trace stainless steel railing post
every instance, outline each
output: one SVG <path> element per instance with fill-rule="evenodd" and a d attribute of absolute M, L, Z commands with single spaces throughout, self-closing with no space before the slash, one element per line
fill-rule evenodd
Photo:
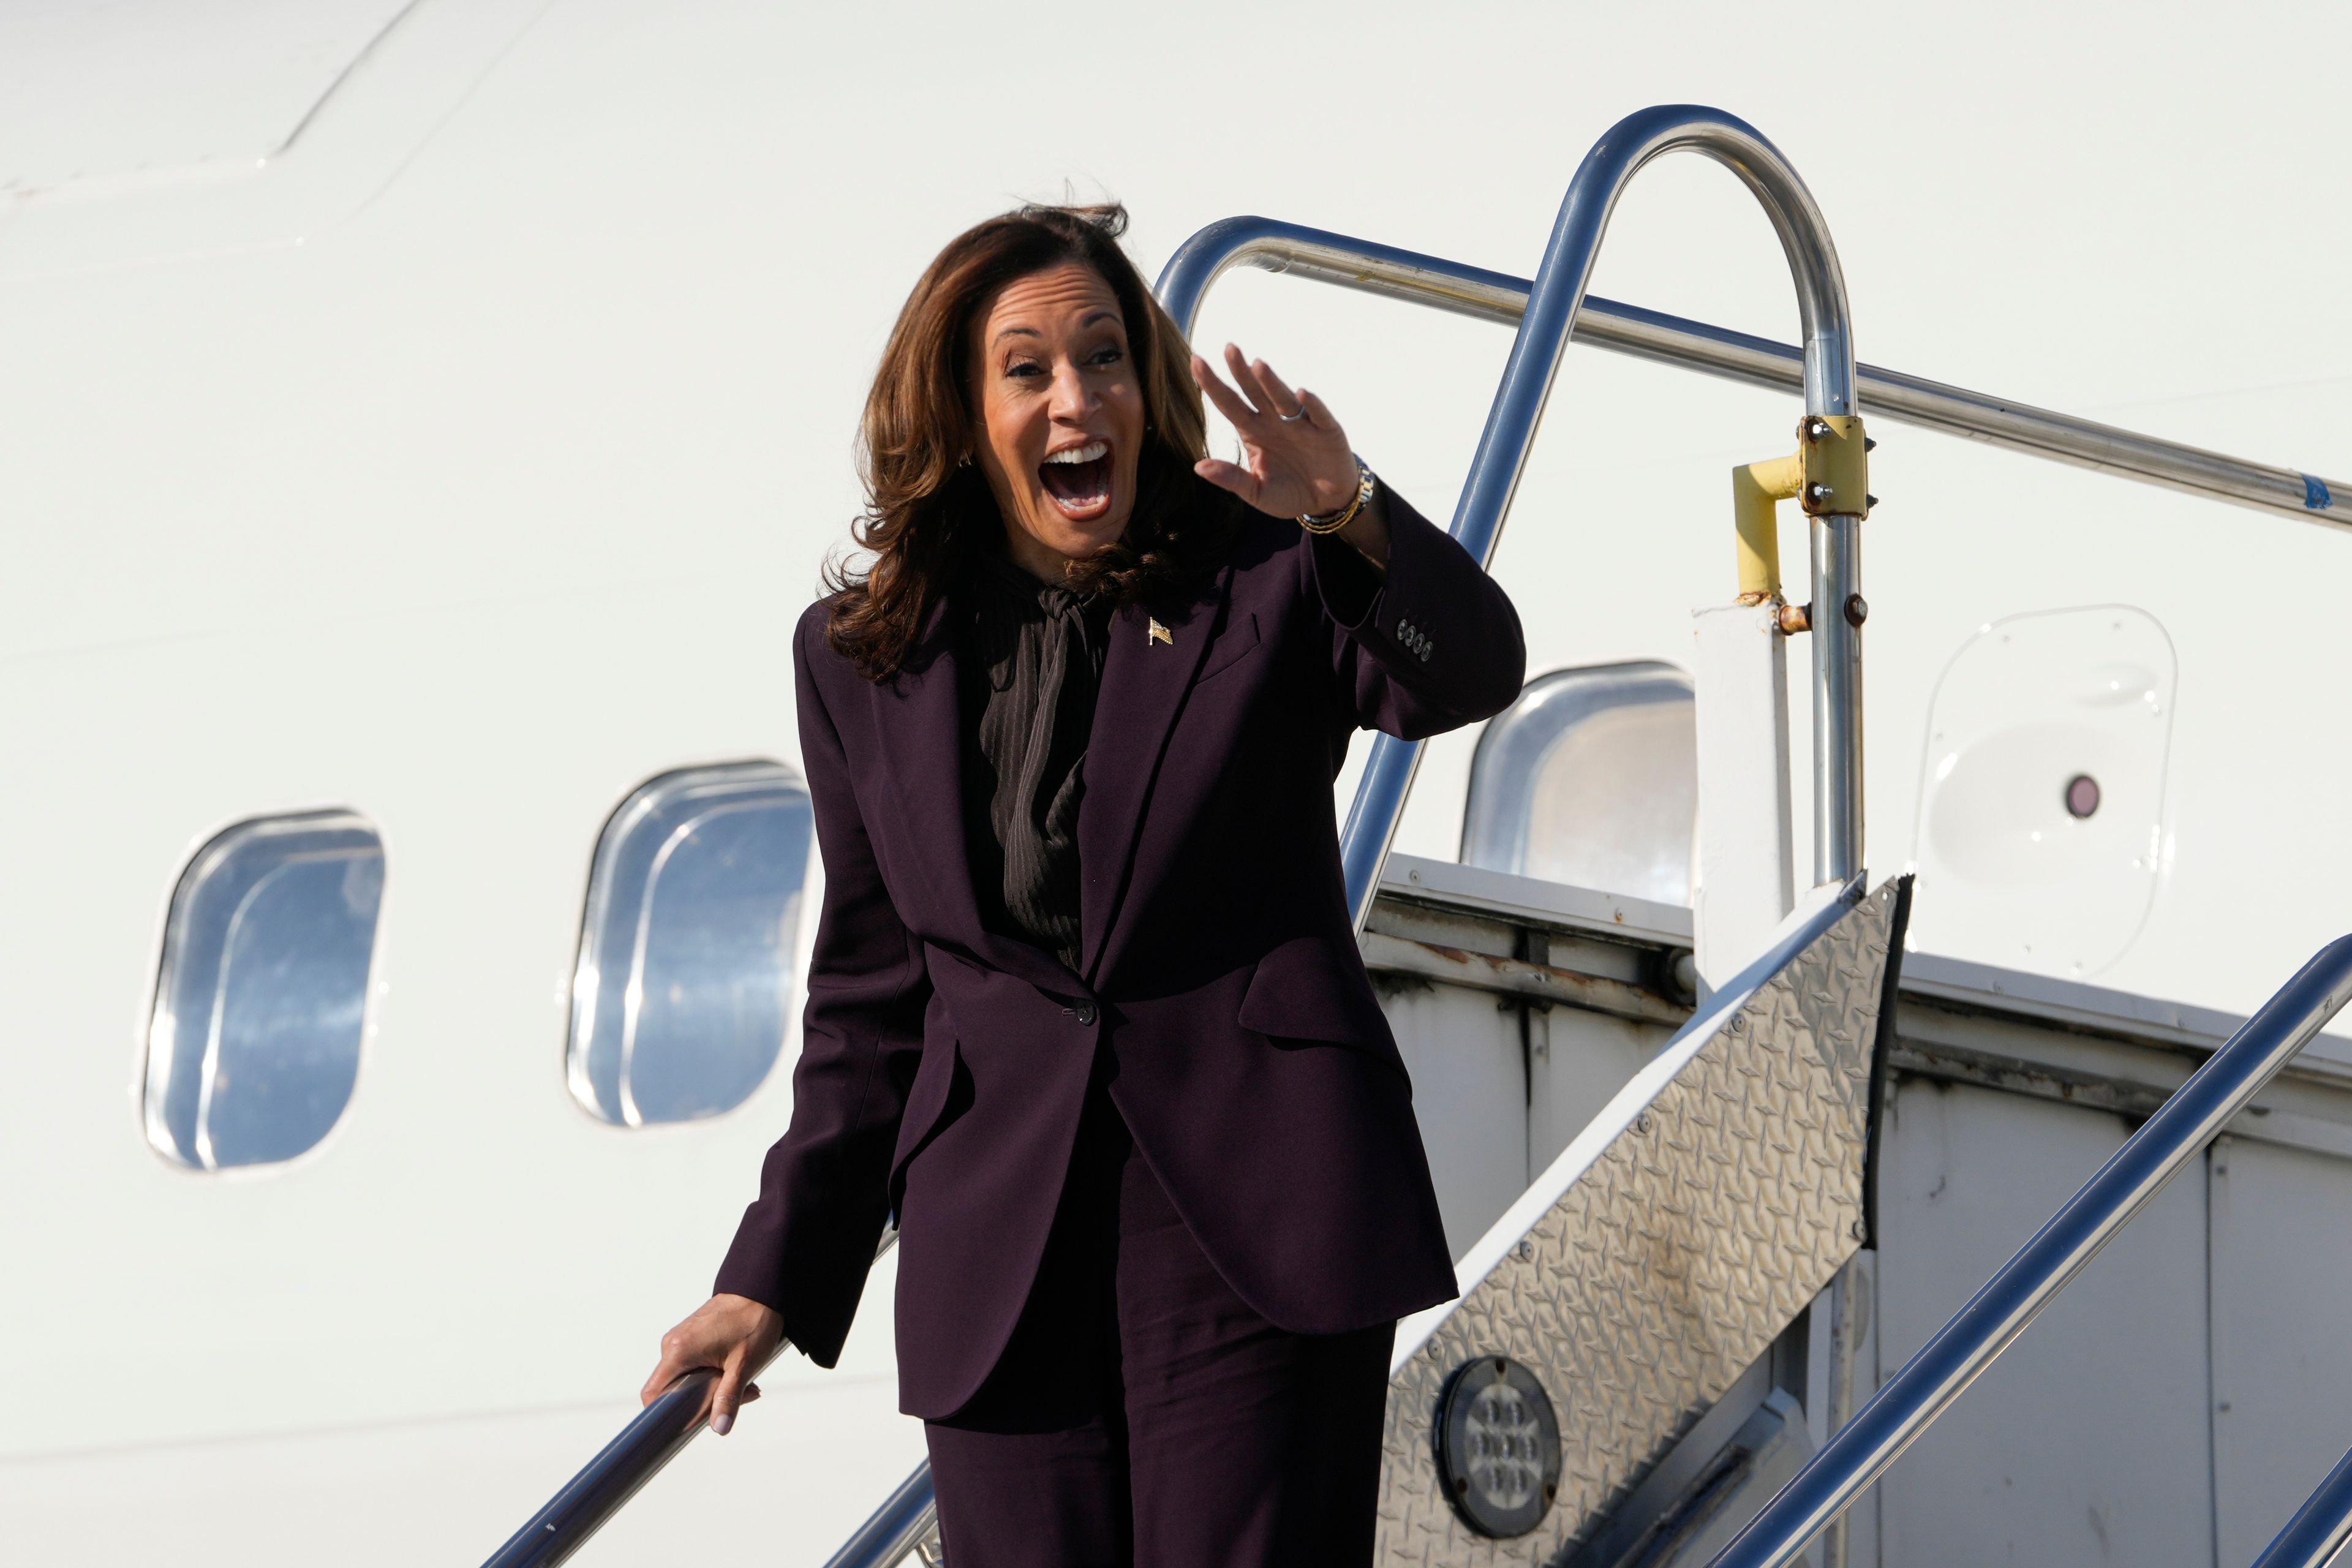
<path fill-rule="evenodd" d="M 919 1465 L 856 1533 L 827 1562 L 825 1568 L 891 1568 L 904 1560 L 931 1531 L 936 1518 L 935 1494 L 927 1459 Z"/>
<path fill-rule="evenodd" d="M 2347 1454 L 2256 1561 L 2252 1568 L 2326 1568 L 2352 1540 L 2352 1453 Z"/>
<path fill-rule="evenodd" d="M 1700 106 L 1667 105 L 1640 110 L 1618 122 L 1590 151 L 1569 186 L 1452 523 L 1451 533 L 1483 564 L 1490 562 L 1578 317 L 1610 216 L 1623 188 L 1639 170 L 1663 153 L 1685 150 L 1704 153 L 1730 168 L 1758 197 L 1781 239 L 1799 297 L 1805 414 L 1840 416 L 1855 414 L 1855 372 L 1850 318 L 1842 273 L 1822 213 L 1789 163 L 1759 132 L 1732 115 Z M 1817 613 L 1814 618 L 1815 882 L 1843 881 L 1860 873 L 1863 855 L 1860 626 L 1845 615 Z M 1351 910 L 1360 927 L 1369 910 L 1418 760 L 1419 743 L 1378 736 L 1343 836 L 1342 857 Z M 1204 229 L 1180 249 L 1161 276 L 1159 297 L 1188 336 L 1205 290 L 1222 272 L 1249 258 L 1249 219 Z M 1816 605 L 1843 605 L 1860 590 L 1854 519 L 1817 519 L 1813 547 Z M 1349 282 L 1344 256 L 1305 251 L 1288 258 L 1288 269 Z M 1453 307 L 1486 314 L 1492 292 L 1473 288 Z"/>
<path fill-rule="evenodd" d="M 2163 1104 L 2093 1177 L 1822 1448 L 1716 1559 L 1710 1568 L 1783 1568 L 1889 1468 L 2174 1175 L 2194 1159 L 2352 996 L 2352 935 L 2323 948 Z"/>

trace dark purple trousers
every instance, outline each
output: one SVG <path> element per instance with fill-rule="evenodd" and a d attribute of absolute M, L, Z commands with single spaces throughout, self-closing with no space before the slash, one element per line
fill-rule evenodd
<path fill-rule="evenodd" d="M 1098 1081 L 1090 1090 L 1067 1180 L 1037 1279 L 1005 1353 L 973 1398 L 952 1416 L 926 1423 L 946 1560 L 956 1568 L 1360 1568 L 1370 1561 L 1392 1324 L 1328 1336 L 1281 1331 L 1240 1300 L 1199 1248 Z"/>

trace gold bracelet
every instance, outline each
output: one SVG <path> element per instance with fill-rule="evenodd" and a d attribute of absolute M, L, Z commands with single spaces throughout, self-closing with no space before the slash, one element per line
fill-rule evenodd
<path fill-rule="evenodd" d="M 1359 472 L 1359 482 L 1355 495 L 1346 506 L 1333 512 L 1319 514 L 1301 514 L 1297 521 L 1309 533 L 1322 535 L 1336 532 L 1353 520 L 1369 501 L 1375 490 L 1377 479 L 1360 456 L 1352 454 Z"/>

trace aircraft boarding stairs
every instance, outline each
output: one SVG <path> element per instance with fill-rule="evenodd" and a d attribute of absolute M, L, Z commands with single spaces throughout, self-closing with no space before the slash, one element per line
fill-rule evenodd
<path fill-rule="evenodd" d="M 1463 1297 L 1401 1324 L 1391 1376 L 1380 1503 L 1381 1564 L 1570 1563 L 1585 1568 L 1706 1561 L 1691 1553 L 1727 1539 L 1707 1526 L 1749 1514 L 1812 1451 L 1801 1410 L 1760 1363 L 1866 1240 L 1865 1176 L 1874 1047 L 1890 1006 L 1910 883 L 1904 878 L 1864 897 L 1859 885 L 1823 889 L 1766 955 L 1714 996 L 1560 1155 L 1457 1266 Z M 831 1568 L 941 1562 L 927 1470 L 919 1469 L 834 1559 Z"/>
<path fill-rule="evenodd" d="M 1720 990 L 1580 1134 L 1458 1266 L 1462 1298 L 1402 1324 L 1391 1373 L 1375 1563 L 1385 1568 L 1783 1568 L 1798 1561 L 2172 1178 L 2195 1159 L 2352 997 L 2352 935 L 2326 946 L 2229 1039 L 1920 1351 L 1815 1453 L 1802 1408 L 1769 1372 L 1775 1350 L 1871 1237 L 1874 1149 L 1911 889 L 1906 876 L 1864 895 L 1859 882 L 1817 890 L 1762 958 Z M 926 1469 L 918 1468 L 827 1568 L 943 1563 Z M 2352 1539 L 2352 1454 L 2347 1455 L 2255 1563 L 2254 1568 L 2324 1568 Z"/>
<path fill-rule="evenodd" d="M 1905 876 L 1864 896 L 1859 882 L 1819 889 L 1759 960 L 1721 989 L 1563 1152 L 1458 1265 L 1462 1298 L 1402 1324 L 1390 1388 L 1375 1562 L 1382 1568 L 1782 1568 L 1799 1559 L 2096 1256 L 2352 998 L 2352 936 L 2327 946 L 2220 1048 L 1936 1336 L 1816 1451 L 1804 1411 L 1773 1369 L 1791 1334 L 1872 1236 L 1874 1154 L 1912 884 Z M 926 1471 L 918 1469 L 827 1568 L 942 1563 Z M 2254 1567 L 2323 1568 L 2352 1538 L 2352 1455 L 2346 1456 Z"/>
<path fill-rule="evenodd" d="M 1476 559 L 1488 562 L 1570 338 L 1804 397 L 1797 456 L 1748 467 L 1738 531 L 1741 595 L 1699 672 L 1699 691 L 1743 691 L 1717 745 L 1703 701 L 1698 778 L 1709 899 L 1744 885 L 1748 922 L 1718 952 L 1760 955 L 1684 1014 L 1648 989 L 1520 962 L 1505 991 L 1583 985 L 1593 1010 L 1677 1027 L 1572 1138 L 1457 1265 L 1462 1297 L 1400 1325 L 1385 1431 L 1378 1559 L 1384 1568 L 1781 1568 L 1822 1539 L 1822 1568 L 1844 1568 L 1839 1517 L 2188 1161 L 2194 1159 L 2352 995 L 2352 937 L 2326 948 L 2165 1101 L 2048 1225 L 1850 1419 L 1843 1386 L 1850 1261 L 1873 1240 L 1874 1160 L 1910 889 L 1907 877 L 1869 889 L 1863 876 L 1860 528 L 1871 507 L 1859 400 L 1915 423 L 2276 511 L 2326 504 L 2319 481 L 1854 363 L 1843 280 L 1820 211 L 1783 157 L 1749 125 L 1715 110 L 1671 105 L 1630 115 L 1596 144 L 1577 174 L 1533 281 L 1257 217 L 1211 225 L 1178 251 L 1158 290 L 1181 331 L 1222 272 L 1246 264 L 1517 326 L 1517 335 L 1451 530 Z M 1671 150 L 1696 150 L 1730 168 L 1769 211 L 1796 282 L 1804 337 L 1797 349 L 1586 297 L 1585 286 L 1617 195 L 1648 161 Z M 653 1404 L 489 1561 L 488 1568 L 541 1568 L 564 1561 L 699 1429 L 708 1373 L 691 1374 Z M 1341 844 L 1348 895 L 1364 929 L 1418 755 L 1416 743 L 1376 736 Z M 1801 634 L 1811 652 L 1813 889 L 1783 921 L 1791 880 L 1783 640 Z M 940 1563 L 928 1474 L 919 1469 L 832 1560 L 830 1568 Z M 2258 1568 L 2319 1568 L 2352 1533 L 2352 1458 L 2265 1552 Z M 1811 604 L 1780 600 L 1772 498 L 1801 501 L 1811 532 Z M 1823 1409 L 1802 1409 L 1804 1321 L 1817 1300 L 1831 1309 Z M 1424 945 L 1416 963 L 1497 963 Z M 1367 959 L 1396 937 L 1367 928 Z"/>
<path fill-rule="evenodd" d="M 1384 1568 L 1784 1568 L 1837 1520 L 2173 1176 L 2196 1157 L 2352 996 L 2352 936 L 2326 947 L 2159 1108 L 2089 1182 L 1817 1454 L 1803 1409 L 1772 1368 L 1790 1332 L 1871 1236 L 1872 1161 L 1911 884 L 1903 877 L 1864 895 L 1859 882 L 1817 890 L 1761 958 L 1706 1002 L 1476 1244 L 1458 1266 L 1462 1297 L 1401 1324 L 1387 1413 L 1376 1561 Z M 698 1373 L 657 1400 L 495 1555 L 486 1568 L 545 1568 L 564 1561 L 698 1431 L 710 1374 Z M 919 1468 L 831 1560 L 827 1568 L 938 1567 L 941 1555 L 927 1468 Z M 2352 1536 L 2352 1456 L 2345 1458 L 2254 1568 L 2322 1568 Z"/>
<path fill-rule="evenodd" d="M 1579 1547 L 1592 1568 L 1690 1560 L 1688 1547 L 1719 1540 L 1704 1527 L 1743 1497 L 1742 1519 L 1811 1451 L 1801 1412 L 1759 1365 L 1867 1238 L 1866 1170 L 1874 1047 L 1890 1006 L 1910 883 L 1903 878 L 1864 896 L 1859 883 L 1820 890 L 1765 956 L 1712 997 L 1509 1209 L 1459 1265 L 1463 1297 L 1402 1324 L 1392 1373 L 1381 1488 L 1383 1563 L 1551 1563 Z M 614 1487 L 593 1478 L 635 1452 L 676 1451 L 696 1428 L 705 1380 L 694 1380 L 649 1409 L 625 1436 L 491 1562 L 546 1563 L 574 1517 Z M 919 1469 L 832 1561 L 837 1568 L 941 1562 L 927 1469 Z M 1631 1536 L 1612 1521 L 1639 1514 Z"/>

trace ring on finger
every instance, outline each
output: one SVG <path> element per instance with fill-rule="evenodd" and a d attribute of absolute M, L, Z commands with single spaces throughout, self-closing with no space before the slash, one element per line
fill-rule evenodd
<path fill-rule="evenodd" d="M 1285 415 L 1278 414 L 1277 418 L 1282 422 L 1287 423 L 1300 421 L 1306 419 L 1308 412 L 1303 403 L 1296 412 Z"/>

